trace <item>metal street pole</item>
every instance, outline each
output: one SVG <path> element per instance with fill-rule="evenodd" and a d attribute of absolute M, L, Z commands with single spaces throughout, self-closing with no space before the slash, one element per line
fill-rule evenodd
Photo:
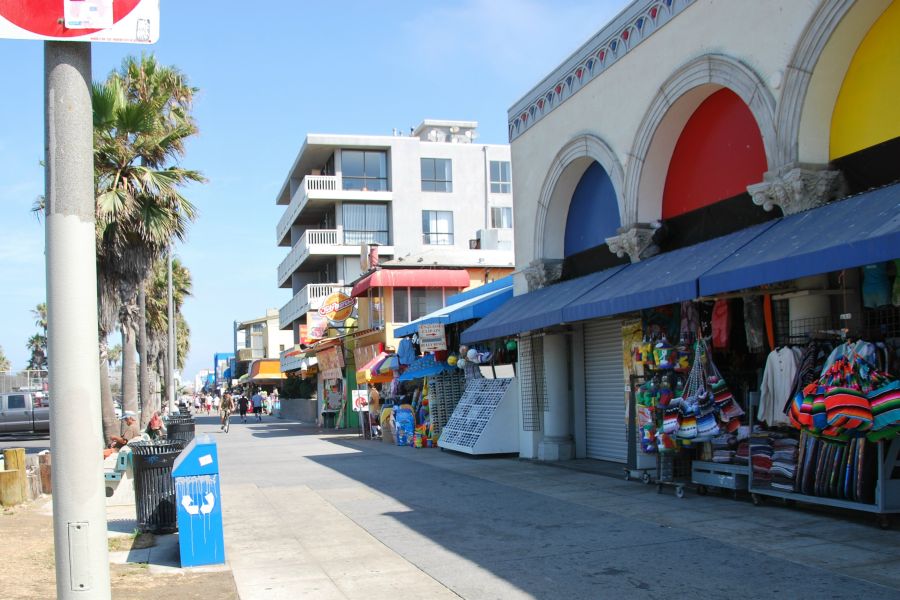
<path fill-rule="evenodd" d="M 172 246 L 170 242 L 168 249 L 167 257 L 168 299 L 167 315 L 168 323 L 168 347 L 167 358 L 166 385 L 169 415 L 174 412 L 175 403 L 174 372 L 176 361 L 176 352 L 174 304 L 173 299 L 172 252 Z"/>
<path fill-rule="evenodd" d="M 96 283 L 95 208 L 93 169 L 93 136 L 91 90 L 91 47 L 90 43 L 49 41 L 44 44 L 45 76 L 46 246 L 49 365 L 49 389 L 52 396 L 51 408 L 53 469 L 52 490 L 57 598 L 64 599 L 110 599 L 106 509 L 103 470 L 99 367 L 97 341 L 98 325 Z"/>

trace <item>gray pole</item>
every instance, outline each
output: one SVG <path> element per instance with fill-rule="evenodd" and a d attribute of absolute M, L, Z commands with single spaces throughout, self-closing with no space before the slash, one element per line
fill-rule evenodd
<path fill-rule="evenodd" d="M 96 284 L 95 208 L 93 170 L 93 137 L 91 93 L 91 47 L 89 43 L 48 41 L 44 43 L 45 61 L 46 256 L 49 362 L 49 389 L 52 396 L 51 406 L 53 471 L 52 489 L 57 598 L 64 599 L 110 599 L 106 509 L 103 474 L 99 365 L 97 342 L 98 322 Z"/>
<path fill-rule="evenodd" d="M 176 361 L 175 318 L 174 313 L 173 290 L 172 263 L 172 247 L 170 242 L 168 250 L 167 266 L 168 288 L 168 306 L 167 310 L 168 330 L 168 344 L 166 378 L 166 384 L 168 407 L 169 415 L 174 412 L 175 403 L 174 372 Z"/>

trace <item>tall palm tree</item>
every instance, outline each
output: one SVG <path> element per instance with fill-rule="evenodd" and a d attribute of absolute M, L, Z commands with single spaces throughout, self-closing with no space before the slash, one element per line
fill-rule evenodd
<path fill-rule="evenodd" d="M 155 365 L 156 389 L 162 389 L 157 383 L 166 371 L 168 360 L 168 322 L 167 291 L 168 287 L 167 276 L 167 260 L 161 257 L 154 265 L 147 291 L 147 322 L 150 353 L 149 362 Z M 189 348 L 189 329 L 181 311 L 185 300 L 192 292 L 192 281 L 190 272 L 177 257 L 173 257 L 172 270 L 173 292 L 173 312 L 176 317 L 176 368 L 182 368 Z"/>
<path fill-rule="evenodd" d="M 205 181 L 200 173 L 177 166 L 184 153 L 184 141 L 198 131 L 190 113 L 190 104 L 196 90 L 176 68 L 160 66 L 152 56 L 139 59 L 129 58 L 103 82 L 93 85 L 95 171 L 97 187 L 97 233 L 100 313 L 101 367 L 106 366 L 104 340 L 119 321 L 123 334 L 123 393 L 125 410 L 137 411 L 135 376 L 135 337 L 138 312 L 135 308 L 138 290 L 147 278 L 153 263 L 173 239 L 184 239 L 188 223 L 196 217 L 196 209 L 179 191 L 188 183 Z M 104 399 L 104 425 L 110 424 L 111 398 Z"/>

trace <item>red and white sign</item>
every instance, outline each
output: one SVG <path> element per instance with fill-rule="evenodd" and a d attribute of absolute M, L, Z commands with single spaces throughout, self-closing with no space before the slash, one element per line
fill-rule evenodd
<path fill-rule="evenodd" d="M 159 39 L 159 0 L 0 0 L 0 38 L 97 42 L 153 44 Z"/>
<path fill-rule="evenodd" d="M 357 298 L 352 298 L 340 292 L 336 292 L 327 297 L 324 301 L 322 306 L 318 310 L 319 314 L 325 316 L 329 321 L 342 322 L 351 316 L 356 306 L 357 302 Z"/>

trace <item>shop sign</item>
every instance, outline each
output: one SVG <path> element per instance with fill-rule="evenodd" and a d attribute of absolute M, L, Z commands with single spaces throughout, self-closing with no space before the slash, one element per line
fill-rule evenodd
<path fill-rule="evenodd" d="M 422 324 L 418 325 L 419 344 L 422 352 L 440 351 L 447 350 L 445 328 L 443 324 L 439 323 L 432 323 L 428 324 Z"/>
<path fill-rule="evenodd" d="M 320 370 L 324 372 L 326 371 L 330 372 L 336 370 L 340 371 L 345 365 L 344 364 L 342 348 L 339 346 L 328 348 L 317 352 L 317 357 Z"/>
<path fill-rule="evenodd" d="M 306 343 L 309 344 L 317 340 L 323 339 L 325 337 L 328 325 L 328 321 L 326 317 L 315 311 L 307 312 L 306 339 Z M 302 337 L 300 341 L 304 341 Z"/>
<path fill-rule="evenodd" d="M 351 316 L 357 303 L 357 298 L 352 298 L 341 292 L 336 292 L 325 299 L 322 306 L 318 309 L 318 313 L 326 318 L 330 321 L 338 322 L 342 322 Z"/>
<path fill-rule="evenodd" d="M 5 0 L 0 3 L 0 38 L 10 38 L 36 40 L 50 40 L 153 44 L 159 39 L 160 0 Z"/>
<path fill-rule="evenodd" d="M 366 390 L 351 390 L 353 400 L 352 407 L 355 412 L 368 412 L 368 396 Z"/>
<path fill-rule="evenodd" d="M 295 345 L 289 350 L 282 352 L 280 358 L 280 363 L 281 371 L 284 372 L 294 371 L 301 368 L 302 359 L 304 351 L 302 350 L 300 345 Z"/>

